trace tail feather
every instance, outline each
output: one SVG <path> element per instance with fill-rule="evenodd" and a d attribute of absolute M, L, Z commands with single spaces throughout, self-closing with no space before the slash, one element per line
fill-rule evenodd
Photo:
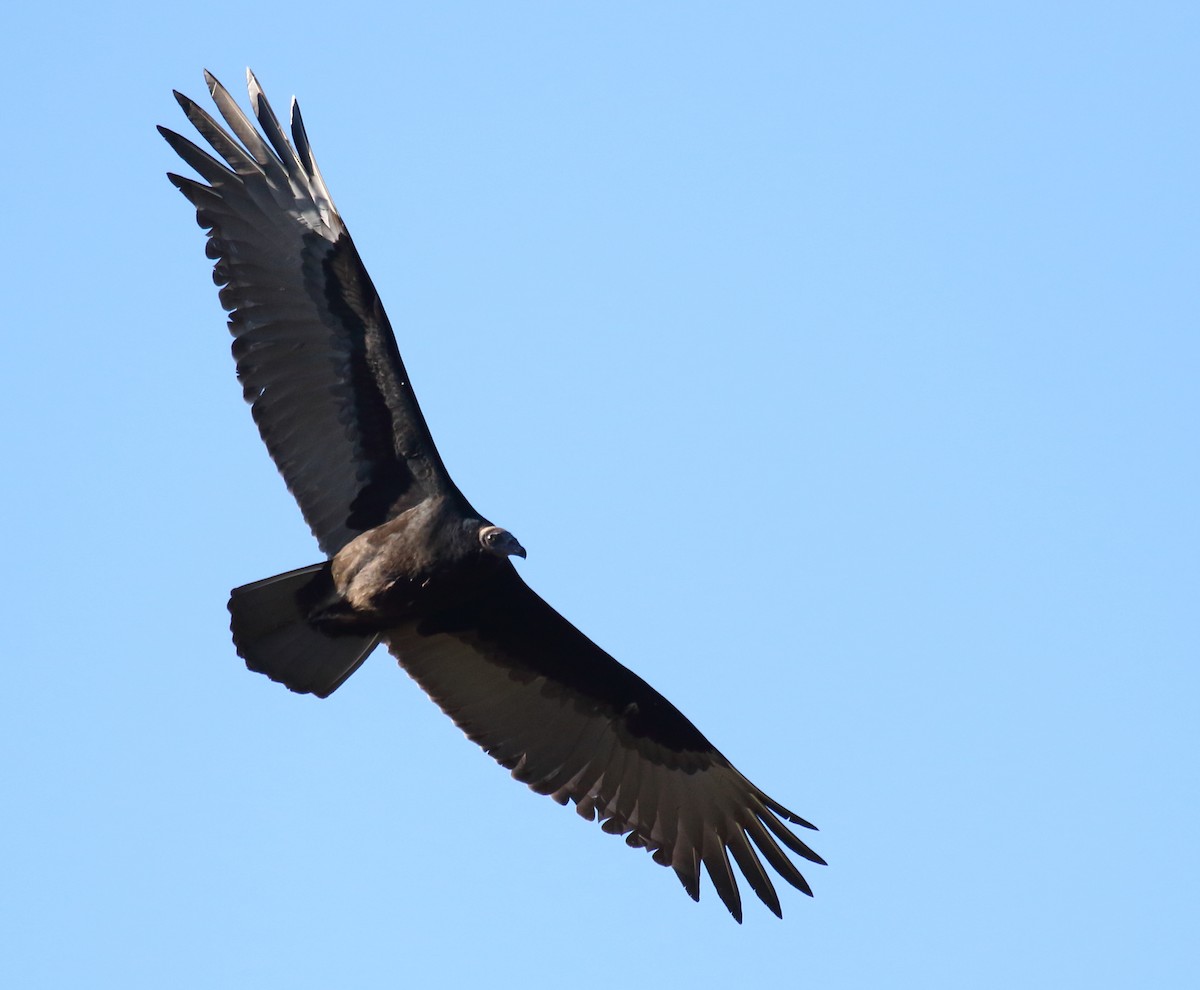
<path fill-rule="evenodd" d="M 304 605 L 323 584 L 328 583 L 329 563 L 325 562 L 275 576 L 234 589 L 229 600 L 233 638 L 238 652 L 250 670 L 261 673 L 299 693 L 311 693 L 323 698 L 332 693 L 359 667 L 379 641 L 379 636 L 350 634 L 329 635 L 308 624 Z"/>

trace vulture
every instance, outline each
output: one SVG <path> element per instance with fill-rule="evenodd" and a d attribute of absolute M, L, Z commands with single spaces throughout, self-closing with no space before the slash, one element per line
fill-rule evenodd
<path fill-rule="evenodd" d="M 579 813 L 674 870 L 690 897 L 699 900 L 701 866 L 734 919 L 743 920 L 736 870 L 776 916 L 783 916 L 769 868 L 805 895 L 812 891 L 788 852 L 817 865 L 825 862 L 789 827 L 814 828 L 745 778 L 676 707 L 564 619 L 523 581 L 510 558 L 527 556 L 517 537 L 480 514 L 453 483 L 430 435 L 381 301 L 318 168 L 295 100 L 291 101 L 290 141 L 252 73 L 246 72 L 256 128 L 221 84 L 206 71 L 206 85 L 225 126 L 185 95 L 174 93 L 186 116 L 217 157 L 170 129 L 158 128 L 171 147 L 204 181 L 168 172 L 168 178 L 195 208 L 228 322 L 238 377 L 262 439 L 327 559 L 234 589 L 229 602 L 233 640 L 247 667 L 299 693 L 329 697 L 380 644 L 460 728 L 519 781 Z"/>

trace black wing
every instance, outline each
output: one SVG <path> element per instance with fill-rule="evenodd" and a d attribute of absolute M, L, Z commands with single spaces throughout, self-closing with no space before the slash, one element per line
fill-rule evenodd
<path fill-rule="evenodd" d="M 779 899 L 758 854 L 793 886 L 811 895 L 809 884 L 778 844 L 815 864 L 824 862 L 783 823 L 814 827 L 776 802 L 740 774 L 683 714 L 653 688 L 590 641 L 532 591 L 508 565 L 485 594 L 384 634 L 389 648 L 412 677 L 466 733 L 518 779 L 563 804 L 573 801 L 582 817 L 601 820 L 605 832 L 626 835 L 628 845 L 650 849 L 656 862 L 673 867 L 688 893 L 698 901 L 701 863 L 733 917 L 741 921 L 741 900 L 730 857 L 765 904 L 781 916 Z"/>
<path fill-rule="evenodd" d="M 174 150 L 209 184 L 169 173 L 169 178 L 197 208 L 198 223 L 209 230 L 208 256 L 216 260 L 214 274 L 229 321 L 238 375 L 261 435 L 323 551 L 330 555 L 359 533 L 376 526 L 431 494 L 456 490 L 442 464 L 412 390 L 386 314 L 312 156 L 298 106 L 292 101 L 290 144 L 252 73 L 247 72 L 250 99 L 265 140 L 211 73 L 204 75 L 228 131 L 187 97 L 174 93 L 188 118 L 224 162 L 220 161 L 169 129 L 158 128 Z"/>

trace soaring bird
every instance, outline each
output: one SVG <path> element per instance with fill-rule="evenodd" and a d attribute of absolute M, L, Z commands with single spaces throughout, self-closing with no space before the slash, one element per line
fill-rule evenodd
<path fill-rule="evenodd" d="M 232 335 L 237 374 L 263 440 L 327 560 L 233 589 L 229 603 L 234 644 L 248 667 L 298 692 L 328 697 L 384 642 L 401 666 L 459 727 L 518 780 L 578 812 L 675 871 L 691 898 L 699 900 L 701 864 L 734 919 L 743 920 L 734 865 L 773 914 L 782 917 L 780 901 L 764 862 L 791 885 L 811 896 L 811 888 L 784 849 L 815 864 L 824 863 L 788 825 L 815 828 L 748 781 L 669 700 L 589 640 L 525 584 L 509 558 L 527 555 L 517 538 L 476 511 L 452 481 L 433 442 L 379 298 L 315 161 L 298 107 L 291 101 L 290 142 L 252 73 L 246 74 L 257 130 L 214 76 L 205 72 L 208 90 L 227 127 L 177 91 L 181 109 L 220 160 L 168 128 L 158 130 L 203 182 L 168 172 L 168 178 L 196 208 Z"/>

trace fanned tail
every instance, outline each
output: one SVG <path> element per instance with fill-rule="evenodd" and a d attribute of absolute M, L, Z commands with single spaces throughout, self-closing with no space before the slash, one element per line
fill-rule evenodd
<path fill-rule="evenodd" d="M 310 601 L 329 580 L 329 562 L 324 562 L 278 575 L 234 589 L 229 600 L 233 638 L 238 652 L 250 670 L 264 674 L 298 693 L 310 693 L 322 698 L 331 694 L 359 667 L 379 641 L 378 635 L 344 634 L 330 635 L 315 628 L 308 622 L 304 603 Z"/>

